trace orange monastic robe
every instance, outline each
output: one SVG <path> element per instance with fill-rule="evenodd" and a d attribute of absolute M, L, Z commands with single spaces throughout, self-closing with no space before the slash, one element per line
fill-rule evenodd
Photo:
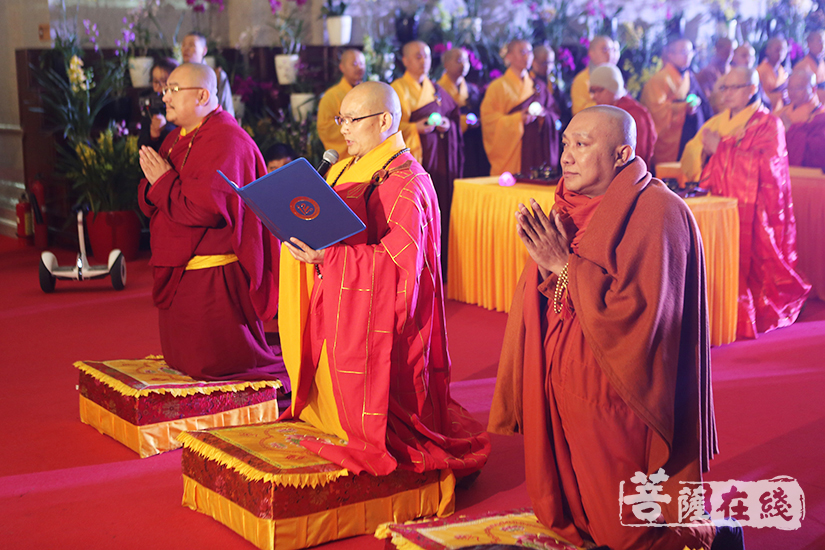
<path fill-rule="evenodd" d="M 570 90 L 570 94 L 572 103 L 572 114 L 575 115 L 583 109 L 597 105 L 590 93 L 589 67 L 586 67 L 574 77 Z"/>
<path fill-rule="evenodd" d="M 317 130 L 325 149 L 333 149 L 337 151 L 341 160 L 349 156 L 347 149 L 346 143 L 340 131 L 340 127 L 336 124 L 334 118 L 340 113 L 340 107 L 344 97 L 353 88 L 343 77 L 339 83 L 327 90 L 321 99 L 318 107 Z"/>
<path fill-rule="evenodd" d="M 757 67 L 762 87 L 768 98 L 771 102 L 771 109 L 776 112 L 783 108 L 784 104 L 783 99 L 783 91 L 773 91 L 786 82 L 788 78 L 787 70 L 780 64 L 775 72 L 773 66 L 765 59 Z"/>
<path fill-rule="evenodd" d="M 818 60 L 814 58 L 809 54 L 805 56 L 793 66 L 794 71 L 798 68 L 804 68 L 808 69 L 816 75 L 816 80 L 817 84 L 821 84 L 825 83 L 825 60 L 821 59 Z M 821 101 L 825 102 L 825 89 L 821 88 L 817 88 L 817 93 Z"/>
<path fill-rule="evenodd" d="M 458 85 L 445 73 L 436 83 L 449 94 L 460 109 L 466 107 L 469 96 L 469 89 L 466 80 L 462 79 Z M 461 132 L 464 133 L 467 129 L 466 114 L 461 114 Z"/>
<path fill-rule="evenodd" d="M 658 137 L 655 145 L 653 166 L 660 162 L 674 162 L 678 160 L 680 143 L 688 106 L 684 101 L 689 92 L 691 84 L 691 77 L 690 73 L 681 74 L 671 63 L 666 63 L 662 69 L 651 77 L 644 87 L 641 98 L 641 103 L 649 110 L 654 121 Z"/>
<path fill-rule="evenodd" d="M 493 433 L 524 433 L 526 484 L 538 520 L 581 547 L 585 533 L 597 544 L 622 550 L 708 548 L 715 533 L 713 526 L 703 522 L 690 527 L 623 526 L 618 515 L 617 496 L 620 481 L 628 485 L 637 471 L 648 476 L 662 468 L 669 478 L 662 486 L 662 494 L 671 495 L 671 502 L 660 507 L 666 522 L 678 523 L 678 496 L 684 482 L 699 482 L 716 447 L 710 376 L 707 305 L 703 251 L 699 232 L 688 206 L 658 180 L 652 179 L 642 159 L 633 160 L 613 181 L 604 196 L 591 199 L 565 190 L 563 181 L 558 185 L 556 207 L 573 239 L 569 264 L 569 285 L 562 295 L 560 314 L 554 311 L 556 274 L 542 281 L 535 263 L 528 263 L 517 287 L 507 324 L 488 429 Z M 620 506 L 623 523 L 640 524 L 628 504 Z"/>
<path fill-rule="evenodd" d="M 450 396 L 450 361 L 448 353 L 439 250 L 441 229 L 435 192 L 428 175 L 408 152 L 402 153 L 405 143 L 399 131 L 353 164 L 352 158 L 332 166 L 327 177 L 341 197 L 364 221 L 368 229 L 327 249 L 308 304 L 299 364 L 286 362 L 293 385 L 293 402 L 285 417 L 297 417 L 348 441 L 346 446 L 334 446 L 321 441 L 305 443 L 307 448 L 357 474 L 385 475 L 398 468 L 415 471 L 450 470 L 459 477 L 482 468 L 490 452 L 490 441 L 480 424 Z M 373 177 L 385 167 L 383 179 Z"/>
<path fill-rule="evenodd" d="M 697 181 L 715 194 L 737 198 L 740 221 L 740 259 L 737 338 L 755 338 L 757 334 L 794 324 L 811 288 L 797 271 L 796 226 L 793 210 L 788 160 L 784 128 L 779 118 L 770 113 L 757 101 L 733 116 L 726 110 L 710 119 L 687 145 L 682 161 L 682 168 L 689 180 Z M 702 134 L 710 129 L 719 132 L 722 138 L 715 153 L 705 160 L 702 143 Z"/>
<path fill-rule="evenodd" d="M 392 83 L 393 88 L 399 96 L 402 112 L 400 129 L 404 139 L 412 154 L 418 162 L 423 162 L 421 139 L 418 131 L 415 122 L 410 120 L 412 113 L 436 100 L 436 89 L 429 77 L 425 76 L 423 82 L 419 83 L 406 71 L 403 76 Z"/>
<path fill-rule="evenodd" d="M 535 83 L 528 73 L 522 80 L 512 69 L 507 69 L 504 75 L 496 79 L 489 85 L 481 104 L 481 118 L 484 147 L 491 165 L 490 175 L 499 175 L 506 171 L 516 174 L 521 171 L 522 147 L 522 138 L 524 134 L 524 127 L 521 111 L 511 112 L 514 108 L 535 94 Z"/>

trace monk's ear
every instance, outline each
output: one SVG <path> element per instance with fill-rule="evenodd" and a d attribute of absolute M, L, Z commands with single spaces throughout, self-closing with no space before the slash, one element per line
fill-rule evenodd
<path fill-rule="evenodd" d="M 627 144 L 619 146 L 616 150 L 616 155 L 615 166 L 619 167 L 624 165 L 628 162 L 633 159 L 634 155 L 634 151 L 632 147 Z"/>
<path fill-rule="evenodd" d="M 210 99 L 211 93 L 210 91 L 204 88 L 199 91 L 198 102 L 199 105 L 207 105 Z"/>

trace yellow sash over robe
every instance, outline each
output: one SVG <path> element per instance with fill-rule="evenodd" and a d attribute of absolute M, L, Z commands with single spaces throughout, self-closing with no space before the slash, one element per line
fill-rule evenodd
<path fill-rule="evenodd" d="M 301 360 L 305 345 L 304 332 L 306 327 L 311 295 L 316 275 L 314 266 L 295 260 L 283 244 L 281 254 L 279 288 L 280 303 L 278 320 L 282 354 L 293 388 L 298 388 Z M 311 390 L 307 405 L 300 414 L 299 418 L 328 433 L 349 439 L 341 424 L 336 407 L 325 341 L 315 376 L 315 384 Z M 341 173 L 340 182 L 369 181 L 372 176 L 391 156 L 405 147 L 404 141 L 400 133 L 396 133 L 356 162 L 351 158 L 340 161 L 331 167 L 327 174 L 327 181 L 332 184 Z M 293 405 L 297 394 L 293 391 Z"/>
<path fill-rule="evenodd" d="M 410 121 L 411 113 L 435 101 L 435 89 L 430 79 L 426 76 L 420 85 L 413 76 L 406 72 L 403 76 L 392 83 L 393 88 L 399 96 L 402 113 L 400 127 L 404 140 L 411 153 L 419 163 L 423 161 L 423 156 L 421 142 L 416 124 Z"/>
<path fill-rule="evenodd" d="M 522 80 L 512 69 L 508 69 L 505 74 L 492 82 L 486 92 L 481 104 L 481 119 L 484 147 L 491 165 L 491 175 L 499 175 L 507 170 L 514 174 L 520 172 L 521 168 L 522 140 L 524 129 L 521 112 L 509 113 L 512 109 L 529 98 L 535 92 L 533 79 L 527 73 Z"/>
<path fill-rule="evenodd" d="M 707 159 L 703 151 L 702 137 L 706 131 L 717 131 L 723 139 L 736 134 L 743 130 L 752 116 L 761 105 L 761 101 L 757 101 L 747 106 L 734 116 L 730 116 L 729 108 L 708 120 L 691 140 L 686 145 L 681 160 L 681 167 L 686 176 L 688 181 L 698 181 Z"/>
<path fill-rule="evenodd" d="M 340 127 L 335 123 L 334 118 L 339 114 L 342 101 L 344 97 L 353 87 L 343 77 L 339 83 L 327 90 L 319 102 L 317 124 L 318 133 L 325 149 L 333 149 L 337 151 L 339 155 L 339 160 L 349 156 L 345 140 L 340 131 Z"/>
<path fill-rule="evenodd" d="M 575 76 L 570 89 L 570 93 L 572 104 L 572 114 L 575 115 L 582 110 L 597 105 L 590 94 L 589 66 L 584 69 Z"/>
<path fill-rule="evenodd" d="M 681 74 L 671 63 L 666 63 L 662 69 L 651 77 L 644 87 L 641 98 L 641 103 L 649 110 L 654 121 L 658 136 L 654 149 L 654 164 L 662 162 L 674 162 L 678 160 L 679 146 L 688 107 L 685 101 L 690 89 L 690 73 Z"/>
<path fill-rule="evenodd" d="M 782 98 L 783 95 L 781 91 L 777 92 L 772 91 L 787 81 L 788 75 L 784 67 L 780 64 L 775 72 L 773 67 L 767 60 L 763 60 L 759 65 L 757 69 L 762 87 L 771 102 L 771 110 L 775 113 L 782 109 L 784 105 Z"/>
<path fill-rule="evenodd" d="M 460 83 L 456 84 L 445 72 L 437 82 L 453 99 L 455 101 L 459 108 L 466 106 L 469 95 L 468 88 L 465 80 L 462 76 Z M 467 117 L 465 113 L 460 115 L 462 133 L 466 132 L 468 126 L 466 122 Z"/>

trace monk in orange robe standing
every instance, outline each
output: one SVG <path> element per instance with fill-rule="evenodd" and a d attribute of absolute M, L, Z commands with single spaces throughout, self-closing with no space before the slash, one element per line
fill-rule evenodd
<path fill-rule="evenodd" d="M 709 548 L 716 537 L 716 526 L 706 519 L 686 526 L 663 524 L 690 523 L 678 517 L 679 482 L 699 482 L 717 448 L 712 399 L 704 259 L 699 231 L 687 205 L 648 172 L 645 163 L 634 156 L 635 126 L 631 115 L 613 106 L 596 106 L 576 114 L 563 135 L 563 180 L 558 184 L 554 211 L 547 217 L 535 200 L 516 211 L 517 230 L 533 261 L 525 267 L 509 313 L 488 429 L 501 434 L 523 433 L 527 488 L 537 519 L 575 545 L 601 545 L 621 550 Z M 645 520 L 636 517 L 627 500 L 617 508 L 618 487 L 638 474 L 661 485 L 661 494 L 673 496 Z"/>
<path fill-rule="evenodd" d="M 790 103 L 777 113 L 786 128 L 786 140 L 788 152 L 788 158 L 790 166 L 801 166 L 825 169 L 825 106 L 820 101 L 816 91 L 816 76 L 809 69 L 795 69 L 788 81 L 788 94 Z"/>
<path fill-rule="evenodd" d="M 588 47 L 588 65 L 574 77 L 570 89 L 570 93 L 572 104 L 572 114 L 574 115 L 586 108 L 597 105 L 590 94 L 590 70 L 594 67 L 605 64 L 617 65 L 619 58 L 619 44 L 608 36 L 599 35 L 594 37 Z"/>
<path fill-rule="evenodd" d="M 628 112 L 634 118 L 637 132 L 635 154 L 647 164 L 651 161 L 657 137 L 655 125 L 649 111 L 642 105 L 627 94 L 624 85 L 624 80 L 620 70 L 616 66 L 608 64 L 596 67 L 591 70 L 590 83 L 590 91 L 597 105 L 612 105 Z"/>
<path fill-rule="evenodd" d="M 391 84 L 400 99 L 402 111 L 400 128 L 404 139 L 412 154 L 432 179 L 439 201 L 443 231 L 441 247 L 442 261 L 445 268 L 449 233 L 449 222 L 454 180 L 463 177 L 464 152 L 460 108 L 445 90 L 428 78 L 431 66 L 431 54 L 429 46 L 423 42 L 413 41 L 404 45 L 402 61 L 406 70 L 404 75 Z"/>
<path fill-rule="evenodd" d="M 817 85 L 819 86 L 817 91 L 820 101 L 825 101 L 825 67 L 825 30 L 820 29 L 811 31 L 806 38 L 808 49 L 808 53 L 794 65 L 793 69 L 807 69 L 813 72 L 816 76 Z"/>
<path fill-rule="evenodd" d="M 714 194 L 737 198 L 740 221 L 740 259 L 737 338 L 754 338 L 760 333 L 791 325 L 797 318 L 811 288 L 796 270 L 796 223 L 794 217 L 784 128 L 779 118 L 769 113 L 758 98 L 759 78 L 755 69 L 736 67 L 724 77 L 721 89 L 727 109 L 708 121 L 686 147 L 682 162 L 682 169 L 689 181 L 698 181 Z"/>
<path fill-rule="evenodd" d="M 346 144 L 334 119 L 339 113 L 340 106 L 344 96 L 354 87 L 363 81 L 366 69 L 364 55 L 358 50 L 350 48 L 345 50 L 341 55 L 339 66 L 342 77 L 338 83 L 326 91 L 319 102 L 317 124 L 318 134 L 326 150 L 333 149 L 338 151 L 340 161 L 348 156 Z"/>
<path fill-rule="evenodd" d="M 771 103 L 771 108 L 775 113 L 784 107 L 784 88 L 788 79 L 788 75 L 783 64 L 788 53 L 788 45 L 786 40 L 781 37 L 774 37 L 769 40 L 765 48 L 765 59 L 758 65 L 757 69 L 763 90 Z"/>
<path fill-rule="evenodd" d="M 532 45 L 524 40 L 512 40 L 507 47 L 506 61 L 510 64 L 507 71 L 489 85 L 481 105 L 481 118 L 484 146 L 491 164 L 490 175 L 499 175 L 506 171 L 513 173 L 528 173 L 532 169 L 547 164 L 553 167 L 558 166 L 560 114 L 554 100 L 544 83 L 534 80 L 529 73 L 533 60 Z"/>
<path fill-rule="evenodd" d="M 658 137 L 654 150 L 653 165 L 663 162 L 675 162 L 680 158 L 685 145 L 702 125 L 712 114 L 709 104 L 690 69 L 694 53 L 692 44 L 689 40 L 678 38 L 667 44 L 664 55 L 665 65 L 644 85 L 640 101 L 650 112 L 654 121 Z M 691 105 L 685 101 L 691 93 L 698 100 Z"/>
<path fill-rule="evenodd" d="M 208 65 L 186 63 L 170 73 L 164 93 L 168 120 L 179 126 L 166 137 L 158 153 L 147 147 L 140 148 L 140 161 L 145 177 L 139 187 L 140 208 L 150 219 L 153 276 L 154 280 L 153 299 L 158 308 L 161 345 L 166 363 L 196 379 L 279 379 L 289 386 L 279 349 L 266 345 L 262 320 L 271 320 L 277 311 L 277 287 L 279 243 L 216 172 L 221 171 L 240 186 L 246 184 L 267 173 L 261 153 L 249 136 L 218 104 L 216 74 Z"/>
<path fill-rule="evenodd" d="M 289 250 L 296 259 L 316 269 L 310 288 L 312 297 L 299 303 L 305 328 L 290 340 L 290 346 L 300 346 L 297 364 L 286 363 L 294 386 L 292 405 L 286 416 L 298 418 L 348 441 L 347 446 L 333 446 L 320 441 L 306 445 L 310 450 L 356 474 L 386 475 L 398 468 L 419 472 L 438 470 L 460 478 L 478 471 L 487 461 L 491 442 L 480 424 L 450 396 L 450 360 L 448 352 L 439 251 L 441 230 L 437 199 L 431 180 L 409 151 L 400 132 L 401 106 L 393 88 L 380 82 L 365 82 L 344 96 L 339 121 L 352 158 L 336 163 L 326 175 L 329 183 L 366 224 L 367 230 L 323 250 L 313 250 L 293 237 Z M 285 311 L 289 320 L 297 317 Z"/>

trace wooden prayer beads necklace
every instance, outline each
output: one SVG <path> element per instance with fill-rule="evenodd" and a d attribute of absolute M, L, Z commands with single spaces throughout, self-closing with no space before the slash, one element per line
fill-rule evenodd
<path fill-rule="evenodd" d="M 192 146 L 197 135 L 200 130 L 216 111 L 212 111 L 198 124 L 190 141 L 185 155 L 180 167 L 176 167 L 179 173 L 183 168 L 191 151 Z M 187 133 L 183 127 L 181 131 L 169 149 L 166 156 L 166 160 L 169 161 L 171 154 L 181 137 L 186 135 Z"/>

